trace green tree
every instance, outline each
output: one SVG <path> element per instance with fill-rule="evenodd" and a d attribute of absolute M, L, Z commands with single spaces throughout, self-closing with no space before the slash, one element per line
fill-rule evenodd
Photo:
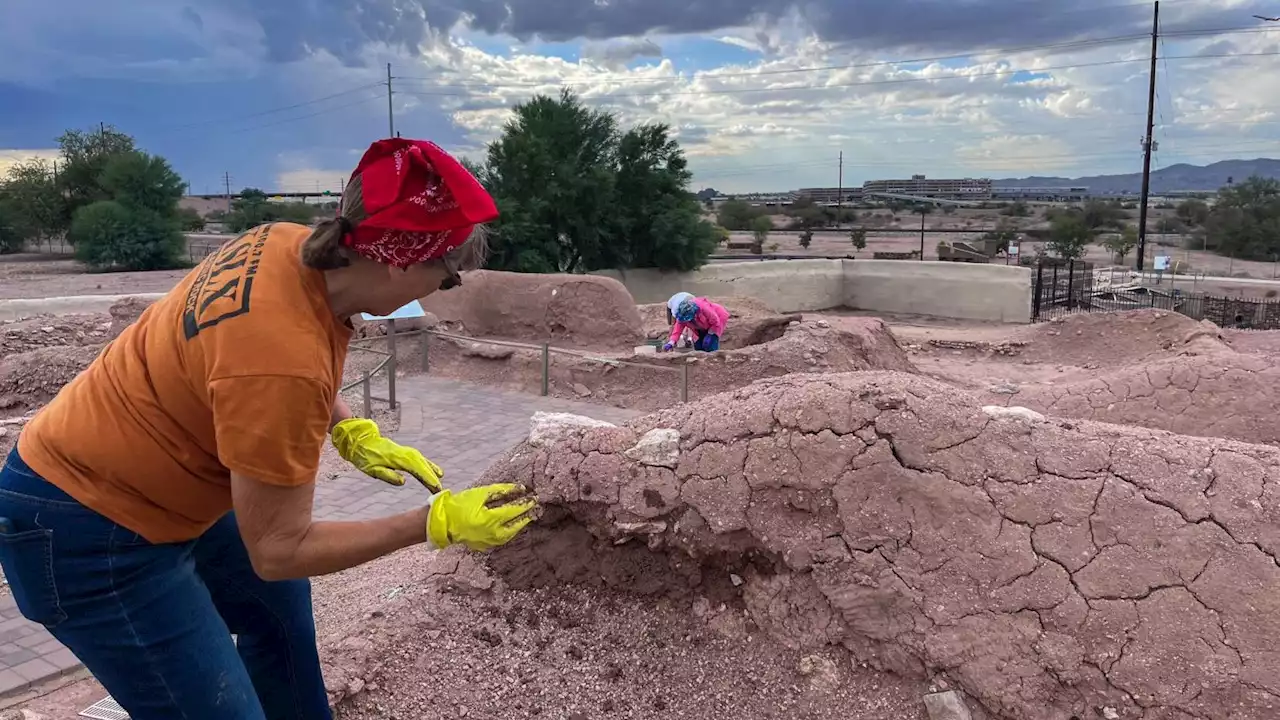
<path fill-rule="evenodd" d="M 1031 212 L 1027 204 L 1020 200 L 1012 203 L 1000 210 L 1000 214 L 1012 217 L 1026 217 L 1030 216 Z"/>
<path fill-rule="evenodd" d="M 77 259 L 96 270 L 150 270 L 177 267 L 184 241 L 174 218 L 143 207 L 130 207 L 119 201 L 103 200 L 84 207 L 76 211 L 68 236 L 74 245 Z"/>
<path fill-rule="evenodd" d="M 1117 263 L 1123 264 L 1127 255 L 1136 247 L 1138 240 L 1137 227 L 1128 224 L 1120 233 L 1108 236 L 1103 242 L 1104 246 L 1112 253 Z"/>
<path fill-rule="evenodd" d="M 171 168 L 165 159 L 139 151 L 133 151 L 112 156 L 105 162 L 99 184 L 109 197 L 131 208 L 149 210 L 165 217 L 176 216 L 178 203 L 186 191 L 186 184 Z"/>
<path fill-rule="evenodd" d="M 76 209 L 67 237 L 75 247 L 77 258 L 94 270 L 149 270 L 179 267 L 183 243 L 177 206 L 186 186 L 164 159 L 139 151 L 128 151 L 107 158 L 96 185 L 110 197 Z"/>
<path fill-rule="evenodd" d="M 0 254 L 19 252 L 24 248 L 25 238 L 20 228 L 20 218 L 9 199 L 0 195 Z"/>
<path fill-rule="evenodd" d="M 35 159 L 14 165 L 10 168 L 2 185 L 2 190 L 7 207 L 8 225 L 14 251 L 27 243 L 39 244 L 60 236 L 65 229 L 65 203 L 58 189 L 52 164 L 43 160 Z"/>
<path fill-rule="evenodd" d="M 1210 212 L 1210 208 L 1204 201 L 1197 198 L 1190 198 L 1178 204 L 1175 211 L 1178 218 L 1184 222 L 1187 226 L 1194 227 L 1203 226 L 1209 217 Z"/>
<path fill-rule="evenodd" d="M 1083 213 L 1076 212 L 1058 215 L 1050 221 L 1048 249 L 1063 260 L 1077 260 L 1084 256 L 1088 245 L 1093 237 L 1093 230 L 1088 226 Z"/>
<path fill-rule="evenodd" d="M 1254 176 L 1242 182 L 1221 189 L 1217 199 L 1204 224 L 1206 245 L 1221 253 L 1235 258 L 1268 261 L 1280 252 L 1280 181 Z"/>
<path fill-rule="evenodd" d="M 852 228 L 849 234 L 851 242 L 857 252 L 865 249 L 867 245 L 866 238 L 867 234 L 865 229 L 861 228 Z"/>
<path fill-rule="evenodd" d="M 109 161 L 116 156 L 134 152 L 136 148 L 134 138 L 109 126 L 103 126 L 92 131 L 68 130 L 57 139 L 62 156 L 57 179 L 57 183 L 65 199 L 62 230 L 66 228 L 76 210 L 91 203 L 111 198 L 111 194 L 102 185 L 104 172 Z"/>
<path fill-rule="evenodd" d="M 800 197 L 785 209 L 783 213 L 792 218 L 792 227 L 805 230 L 826 225 L 830 216 L 825 208 L 819 207 L 810 197 Z"/>
<path fill-rule="evenodd" d="M 1080 216 L 1083 223 L 1089 230 L 1094 232 L 1104 229 L 1122 229 L 1125 221 L 1129 217 L 1127 212 L 1122 208 L 1119 202 L 1109 201 L 1098 199 L 1089 199 L 1084 204 Z"/>
<path fill-rule="evenodd" d="M 718 236 L 714 226 L 702 218 L 702 208 L 688 187 L 691 177 L 685 156 L 666 124 L 643 124 L 622 132 L 613 114 L 587 107 L 567 89 L 556 98 L 540 95 L 514 107 L 514 117 L 504 128 L 503 135 L 488 147 L 487 158 L 478 175 L 498 204 L 501 216 L 492 224 L 490 268 L 531 272 L 582 272 L 608 268 L 645 267 L 686 270 L 701 266 L 717 246 Z"/>
<path fill-rule="evenodd" d="M 201 216 L 199 212 L 192 208 L 187 207 L 185 208 L 180 208 L 177 214 L 178 219 L 181 229 L 186 232 L 198 232 L 204 230 L 206 222 L 205 218 Z"/>
<path fill-rule="evenodd" d="M 572 93 L 565 89 L 557 99 L 542 94 L 514 107 L 514 117 L 505 126 L 501 137 L 489 145 L 482 180 L 498 205 L 500 216 L 492 225 L 490 268 L 530 272 L 576 272 L 614 266 L 619 259 L 613 231 L 616 226 L 616 162 L 620 136 L 614 115 L 587 107 Z"/>
<path fill-rule="evenodd" d="M 752 253 L 756 254 L 763 254 L 765 244 L 773 227 L 772 221 L 766 216 L 761 215 L 755 218 L 751 224 L 751 230 L 753 237 Z"/>
<path fill-rule="evenodd" d="M 747 231 L 751 229 L 753 220 L 762 214 L 758 209 L 741 200 L 731 199 L 721 205 L 717 214 L 717 223 L 722 226 L 732 231 Z"/>
<path fill-rule="evenodd" d="M 617 226 L 613 234 L 616 239 L 610 251 L 602 254 L 602 259 L 612 267 L 653 267 L 688 271 L 701 266 L 718 245 L 718 237 L 711 223 L 704 220 L 696 197 L 686 190 L 693 175 L 688 171 L 686 157 L 666 124 L 643 124 L 625 132 L 619 141 L 617 154 L 615 219 Z"/>

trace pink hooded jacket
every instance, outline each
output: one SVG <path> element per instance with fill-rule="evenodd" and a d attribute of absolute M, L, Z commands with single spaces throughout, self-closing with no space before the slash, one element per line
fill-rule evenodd
<path fill-rule="evenodd" d="M 669 339 L 669 343 L 676 344 L 685 329 L 691 329 L 695 331 L 706 331 L 711 334 L 722 336 L 730 314 L 724 307 L 705 298 L 694 297 L 692 301 L 698 309 L 692 322 L 684 323 L 677 320 L 674 324 Z"/>

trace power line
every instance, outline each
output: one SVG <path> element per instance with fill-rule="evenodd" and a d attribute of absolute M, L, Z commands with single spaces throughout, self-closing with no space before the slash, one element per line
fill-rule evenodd
<path fill-rule="evenodd" d="M 309 106 L 348 95 L 380 85 L 380 83 L 369 83 L 325 96 L 283 106 L 276 107 L 256 112 L 220 118 L 204 120 L 189 124 L 172 126 L 157 129 L 152 132 L 169 132 L 245 120 Z"/>

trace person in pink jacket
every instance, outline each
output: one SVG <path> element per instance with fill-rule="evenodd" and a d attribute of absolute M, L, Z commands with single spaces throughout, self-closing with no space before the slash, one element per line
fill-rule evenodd
<path fill-rule="evenodd" d="M 698 335 L 693 348 L 698 351 L 713 352 L 718 350 L 720 341 L 730 314 L 724 307 L 705 298 L 695 298 L 682 299 L 674 313 L 675 322 L 668 340 L 663 347 L 663 351 L 670 351 L 686 329 L 691 329 Z"/>

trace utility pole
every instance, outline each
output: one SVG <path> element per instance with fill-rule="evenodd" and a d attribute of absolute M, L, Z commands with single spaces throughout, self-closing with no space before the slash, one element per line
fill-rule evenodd
<path fill-rule="evenodd" d="M 838 162 L 838 182 L 837 201 L 836 224 L 836 230 L 840 230 L 842 210 L 843 190 L 843 152 L 840 150 Z"/>
<path fill-rule="evenodd" d="M 228 172 L 224 172 L 224 180 L 227 202 L 227 213 L 231 212 L 231 191 L 230 187 L 231 181 L 231 177 Z"/>
<path fill-rule="evenodd" d="M 1156 80 L 1159 26 L 1159 1 L 1155 0 L 1154 7 L 1147 116 L 1145 137 L 1143 141 L 1144 157 L 1140 204 L 1136 269 L 1140 274 L 1144 269 L 1144 263 L 1147 229 L 1148 204 L 1150 189 L 1150 170 L 1152 154 L 1155 144 L 1153 136 L 1154 116 L 1154 109 L 1156 94 Z"/>
<path fill-rule="evenodd" d="M 388 113 L 389 131 L 388 138 L 392 138 L 396 137 L 396 133 L 394 127 L 393 109 L 392 98 L 392 83 L 391 64 L 387 63 L 387 77 L 386 82 L 388 101 Z"/>

